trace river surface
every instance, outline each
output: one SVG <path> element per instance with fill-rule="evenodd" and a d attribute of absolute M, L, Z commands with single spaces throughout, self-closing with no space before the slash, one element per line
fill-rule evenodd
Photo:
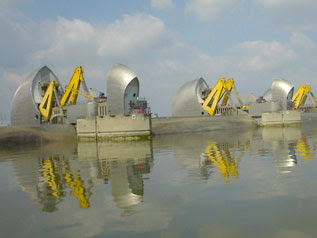
<path fill-rule="evenodd" d="M 270 128 L 251 130 L 186 134 L 154 137 L 152 141 L 132 142 L 113 142 L 93 143 L 89 142 L 47 144 L 35 147 L 28 146 L 2 149 L 0 153 L 0 237 L 241 237 L 317 237 L 317 162 L 316 158 L 317 138 L 317 126 L 312 125 L 304 127 Z"/>

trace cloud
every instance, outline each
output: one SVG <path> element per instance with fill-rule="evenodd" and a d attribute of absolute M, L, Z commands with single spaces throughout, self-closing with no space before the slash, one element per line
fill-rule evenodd
<path fill-rule="evenodd" d="M 95 37 L 98 37 L 95 33 L 95 28 L 90 24 L 79 19 L 69 20 L 59 16 L 57 21 L 47 21 L 43 23 L 38 26 L 41 33 L 42 46 L 37 48 L 32 55 L 32 58 L 38 61 L 46 61 L 59 60 L 64 61 L 69 60 L 74 57 L 82 59 L 85 56 L 94 54 L 95 52 L 88 53 L 95 45 Z"/>
<path fill-rule="evenodd" d="M 208 21 L 213 20 L 220 16 L 220 14 L 224 11 L 229 12 L 234 8 L 236 4 L 239 0 L 225 0 L 227 1 L 219 0 L 189 0 L 186 2 L 185 13 L 185 14 L 194 16 L 199 19 L 197 20 L 204 21 Z"/>
<path fill-rule="evenodd" d="M 159 10 L 168 10 L 173 8 L 174 7 L 173 0 L 151 0 L 151 7 Z"/>
<path fill-rule="evenodd" d="M 294 0 L 256 0 L 260 3 L 265 7 L 272 8 L 292 7 L 297 6 L 302 6 L 314 5 L 316 2 L 313 0 L 303 0 L 299 2 L 300 1 Z"/>
<path fill-rule="evenodd" d="M 244 56 L 242 60 L 237 64 L 241 67 L 247 68 L 252 71 L 257 70 L 255 71 L 262 70 L 270 70 L 281 67 L 291 61 L 296 60 L 296 54 L 291 48 L 287 47 L 276 41 L 269 42 L 261 41 L 247 41 L 237 45 L 234 49 L 239 53 Z"/>
<path fill-rule="evenodd" d="M 111 55 L 116 54 L 122 55 L 123 54 L 129 54 L 134 51 L 149 49 L 153 47 L 159 46 L 161 41 L 164 41 L 164 36 L 167 32 L 164 23 L 159 19 L 153 16 L 149 15 L 141 14 L 135 15 L 125 15 L 123 20 L 115 22 L 106 27 L 101 36 L 98 49 L 96 54 L 103 56 L 109 54 Z"/>
<path fill-rule="evenodd" d="M 1 95 L 0 106 L 1 111 L 9 120 L 9 117 L 10 103 L 16 88 L 17 88 L 22 81 L 27 77 L 28 73 L 24 74 L 19 74 L 7 72 L 3 72 L 1 76 L 0 77 L 1 81 L 0 94 Z"/>
<path fill-rule="evenodd" d="M 16 8 L 14 8 L 13 2 L 9 1 L 5 1 L 0 3 L 0 30 L 1 34 L 0 55 L 0 70 L 3 68 L 15 68 L 26 63 L 25 57 L 21 57 L 21 55 L 27 55 L 33 50 L 36 43 L 36 38 L 37 37 L 33 38 L 34 30 L 34 25 L 33 21 L 26 17 Z"/>
<path fill-rule="evenodd" d="M 316 49 L 316 45 L 314 42 L 314 41 L 304 34 L 300 32 L 293 32 L 290 39 L 290 46 L 295 49 L 298 49 L 303 50 L 307 52 L 311 52 L 312 50 Z"/>
<path fill-rule="evenodd" d="M 301 30 L 310 31 L 316 29 L 317 19 L 317 15 L 315 14 L 317 10 L 317 2 L 314 0 L 304 0 L 300 1 L 294 0 L 254 0 L 254 2 L 259 4 L 269 14 L 266 14 L 268 21 L 273 22 L 274 26 L 279 27 L 279 31 L 282 25 L 285 30 L 292 31 L 296 31 Z"/>
<path fill-rule="evenodd" d="M 103 59 L 136 58 L 141 57 L 149 50 L 154 51 L 171 43 L 169 37 L 169 33 L 164 24 L 160 19 L 150 15 L 142 14 L 136 14 L 132 15 L 124 15 L 122 19 L 116 20 L 115 22 L 105 25 L 94 25 L 79 19 L 70 20 L 62 17 L 58 18 L 57 22 L 49 21 L 41 25 L 42 33 L 45 46 L 40 50 L 34 52 L 33 57 L 39 61 L 54 61 L 61 60 L 64 62 L 74 59 L 83 63 L 90 61 L 96 62 L 98 60 Z"/>

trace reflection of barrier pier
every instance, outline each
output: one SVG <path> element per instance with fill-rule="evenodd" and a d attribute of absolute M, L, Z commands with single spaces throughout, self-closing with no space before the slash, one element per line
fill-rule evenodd
<path fill-rule="evenodd" d="M 97 168 L 95 172 L 94 180 L 98 179 L 98 180 L 102 179 L 106 184 L 110 183 L 113 198 L 118 208 L 124 209 L 122 215 L 129 215 L 134 213 L 133 207 L 142 201 L 144 193 L 144 189 L 143 174 L 150 173 L 153 162 L 151 141 L 142 141 L 134 142 L 100 142 L 99 143 L 83 142 L 78 142 L 78 157 L 79 161 L 87 163 Z"/>
<path fill-rule="evenodd" d="M 314 158 L 315 152 L 311 147 L 308 140 L 306 136 L 302 135 L 302 131 L 304 130 L 308 133 L 305 128 L 298 127 L 276 128 L 263 128 L 258 132 L 261 132 L 262 141 L 253 141 L 253 144 L 251 146 L 252 150 L 256 151 L 255 154 L 266 152 L 264 151 L 272 150 L 273 152 L 274 163 L 280 173 L 288 173 L 292 172 L 292 167 L 295 167 L 297 165 L 299 158 L 306 159 L 310 159 Z"/>
<path fill-rule="evenodd" d="M 21 157 L 13 161 L 14 170 L 18 183 L 24 192 L 26 192 L 37 207 L 46 212 L 53 212 L 59 210 L 59 204 L 66 200 L 70 199 L 73 203 L 75 207 L 82 209 L 88 209 L 93 206 L 91 197 L 93 196 L 92 189 L 96 190 L 97 187 L 110 186 L 113 199 L 118 208 L 123 209 L 122 215 L 129 215 L 138 211 L 133 207 L 141 202 L 145 194 L 144 175 L 150 173 L 153 166 L 153 158 L 151 140 L 137 142 L 117 142 L 91 143 L 79 142 L 77 146 L 77 155 L 73 144 L 51 144 L 49 143 L 42 147 L 24 147 Z M 7 150 L 1 150 L 0 159 L 14 152 L 9 149 Z M 108 189 L 101 188 L 97 188 L 106 192 Z"/>
<path fill-rule="evenodd" d="M 216 181 L 226 182 L 231 182 L 239 179 L 239 166 L 240 160 L 243 156 L 245 150 L 249 149 L 251 140 L 256 130 L 248 130 L 241 129 L 239 130 L 234 130 L 230 132 L 218 131 L 202 133 L 181 134 L 173 135 L 162 135 L 153 138 L 153 148 L 158 149 L 165 150 L 163 149 L 173 150 L 177 164 L 188 171 L 189 175 L 204 180 L 210 179 Z M 232 136 L 232 134 L 239 134 L 239 137 Z"/>

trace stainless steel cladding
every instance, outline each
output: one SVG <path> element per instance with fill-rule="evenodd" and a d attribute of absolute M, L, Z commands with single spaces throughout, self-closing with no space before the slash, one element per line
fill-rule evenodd
<path fill-rule="evenodd" d="M 287 81 L 283 79 L 274 79 L 272 84 L 271 89 L 269 89 L 264 93 L 263 98 L 267 101 L 279 101 L 284 100 L 291 101 L 291 99 L 293 95 L 294 90 L 294 86 Z"/>
<path fill-rule="evenodd" d="M 203 100 L 201 96 L 201 92 L 209 88 L 207 84 L 203 78 L 199 78 L 192 81 L 188 82 L 181 87 L 178 91 L 176 95 L 173 100 L 172 107 L 172 116 L 176 117 L 193 116 L 197 116 L 208 115 L 208 114 L 201 106 L 204 101 Z"/>
<path fill-rule="evenodd" d="M 294 86 L 287 81 L 283 79 L 275 79 L 272 84 L 272 100 L 275 101 L 283 101 L 281 100 L 291 101 L 294 91 Z"/>
<path fill-rule="evenodd" d="M 40 112 L 38 107 L 41 102 L 48 84 L 51 81 L 55 81 L 59 86 L 60 84 L 58 79 L 55 75 L 46 65 L 40 69 L 35 71 L 28 76 L 20 85 L 16 91 L 11 105 L 11 125 L 21 125 L 34 126 L 39 125 L 41 120 Z M 63 91 L 62 87 L 58 86 L 57 93 L 62 95 Z"/>
<path fill-rule="evenodd" d="M 107 78 L 107 93 L 108 115 L 129 115 L 131 111 L 130 104 L 131 101 L 135 101 L 139 96 L 139 81 L 137 77 L 134 72 L 130 70 L 127 66 L 121 64 L 117 64 L 111 68 Z"/>
<path fill-rule="evenodd" d="M 291 101 L 294 91 L 294 86 L 287 81 L 283 79 L 274 79 L 271 88 L 264 93 L 263 98 L 268 102 L 278 102 L 280 105 L 282 110 L 286 110 L 290 108 L 292 103 Z"/>
<path fill-rule="evenodd" d="M 264 98 L 267 102 L 271 102 L 272 100 L 272 91 L 273 90 L 269 89 L 263 94 L 263 100 Z"/>

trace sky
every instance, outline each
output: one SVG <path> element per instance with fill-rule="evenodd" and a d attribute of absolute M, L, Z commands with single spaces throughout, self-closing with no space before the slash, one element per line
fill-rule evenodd
<path fill-rule="evenodd" d="M 274 78 L 283 78 L 294 84 L 296 90 L 301 84 L 311 84 L 313 92 L 317 93 L 317 1 L 313 0 L 149 0 L 75 0 L 0 0 L 0 112 L 9 118 L 11 102 L 16 89 L 29 73 L 46 65 L 56 74 L 63 85 L 67 84 L 77 64 L 83 66 L 85 79 L 89 87 L 102 92 L 106 92 L 106 80 L 110 67 L 117 63 L 125 64 L 135 72 L 140 82 L 140 96 L 146 98 L 153 112 L 161 116 L 170 116 L 173 97 L 183 84 L 196 78 L 203 77 L 210 87 L 214 86 L 220 77 L 233 78 L 240 94 L 248 96 L 252 93 L 258 96 L 271 87 Z"/>

